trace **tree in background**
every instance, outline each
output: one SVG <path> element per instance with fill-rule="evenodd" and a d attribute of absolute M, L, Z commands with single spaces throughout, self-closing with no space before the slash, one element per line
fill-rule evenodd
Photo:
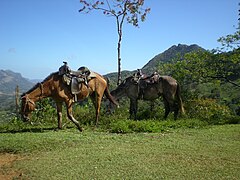
<path fill-rule="evenodd" d="M 223 47 L 222 49 L 226 48 L 235 49 L 239 49 L 240 47 L 240 3 L 239 4 L 238 3 L 239 7 L 238 13 L 239 11 L 238 17 L 239 15 L 238 22 L 238 27 L 236 28 L 237 30 L 234 34 L 230 34 L 226 36 L 221 37 L 218 39 L 218 43 L 219 42 L 221 43 Z"/>
<path fill-rule="evenodd" d="M 212 70 L 215 72 L 215 78 L 225 81 L 234 85 L 235 86 L 240 87 L 240 84 L 239 84 L 235 82 L 234 81 L 240 78 L 240 70 L 239 72 L 240 66 L 240 10 L 239 9 L 238 20 L 238 28 L 237 26 L 236 31 L 234 34 L 230 34 L 226 36 L 221 37 L 217 40 L 222 44 L 222 47 L 219 54 L 218 52 L 213 59 L 208 65 L 210 65 Z M 221 50 L 230 50 L 229 52 L 225 52 Z M 215 54 L 218 50 L 214 50 Z M 240 8 L 240 2 L 238 7 Z"/>
<path fill-rule="evenodd" d="M 80 3 L 84 6 L 78 11 L 80 12 L 84 12 L 88 13 L 93 10 L 98 10 L 103 12 L 103 14 L 109 17 L 114 17 L 116 21 L 117 26 L 118 42 L 117 50 L 118 58 L 118 79 L 117 84 L 120 84 L 121 80 L 121 44 L 123 32 L 123 24 L 125 20 L 126 19 L 128 23 L 129 23 L 136 27 L 139 27 L 139 21 L 143 21 L 142 22 L 146 19 L 146 15 L 150 12 L 150 8 L 143 8 L 144 2 L 144 0 L 99 0 L 80 0 Z"/>
<path fill-rule="evenodd" d="M 233 34 L 230 34 L 226 36 L 221 37 L 217 40 L 222 44 L 222 48 L 220 49 L 236 49 L 240 48 L 240 28 L 239 30 L 240 26 L 237 31 Z"/>

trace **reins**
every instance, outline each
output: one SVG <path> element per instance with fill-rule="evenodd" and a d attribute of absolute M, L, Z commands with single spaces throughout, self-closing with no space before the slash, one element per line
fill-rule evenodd
<path fill-rule="evenodd" d="M 24 109 L 23 109 L 25 113 L 27 106 L 27 104 L 30 103 L 34 106 L 36 105 L 35 102 L 28 97 L 28 94 L 25 94 L 22 98 L 22 99 L 25 98 L 26 100 L 26 102 L 24 106 Z M 43 98 L 42 95 L 43 97 L 43 84 L 41 83 L 37 83 L 39 84 L 38 88 L 40 88 L 41 93 L 39 97 L 38 96 L 39 100 Z"/>
<path fill-rule="evenodd" d="M 30 103 L 35 106 L 35 102 L 30 99 L 27 94 L 26 95 L 22 97 L 22 99 L 25 98 L 26 100 L 26 102 L 24 106 L 23 112 L 25 112 L 27 107 L 27 104 Z"/>

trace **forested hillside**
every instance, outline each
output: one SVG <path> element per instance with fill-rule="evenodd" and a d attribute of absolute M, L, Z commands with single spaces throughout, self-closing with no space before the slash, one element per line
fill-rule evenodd
<path fill-rule="evenodd" d="M 10 70 L 0 70 L 0 110 L 4 110 L 15 109 L 14 105 L 15 101 L 14 94 L 15 96 L 15 90 L 18 85 L 19 90 L 19 94 L 23 93 L 24 92 L 33 86 L 33 83 L 32 83 L 28 80 L 25 78 L 24 79 L 20 73 L 16 73 Z"/>
<path fill-rule="evenodd" d="M 14 95 L 15 89 L 17 85 L 18 85 L 21 92 L 23 92 L 27 90 L 28 89 L 33 86 L 33 83 L 32 83 L 28 80 L 25 78 L 24 79 L 20 73 L 17 73 L 10 70 L 0 70 L 0 96 L 1 94 L 8 95 Z"/>

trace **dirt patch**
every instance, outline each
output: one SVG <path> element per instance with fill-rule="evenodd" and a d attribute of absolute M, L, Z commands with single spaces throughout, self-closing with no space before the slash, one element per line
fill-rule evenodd
<path fill-rule="evenodd" d="M 22 179 L 22 172 L 18 171 L 17 170 L 13 168 L 13 163 L 16 161 L 23 159 L 21 156 L 13 154 L 5 153 L 4 154 L 0 154 L 0 180 L 12 180 L 14 178 Z"/>

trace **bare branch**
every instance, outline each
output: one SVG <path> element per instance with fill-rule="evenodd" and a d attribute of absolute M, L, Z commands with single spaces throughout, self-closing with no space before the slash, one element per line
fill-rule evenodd
<path fill-rule="evenodd" d="M 214 79 L 222 80 L 231 84 L 235 86 L 240 88 L 240 85 L 234 82 L 223 76 L 205 76 L 205 78 L 209 78 Z"/>

